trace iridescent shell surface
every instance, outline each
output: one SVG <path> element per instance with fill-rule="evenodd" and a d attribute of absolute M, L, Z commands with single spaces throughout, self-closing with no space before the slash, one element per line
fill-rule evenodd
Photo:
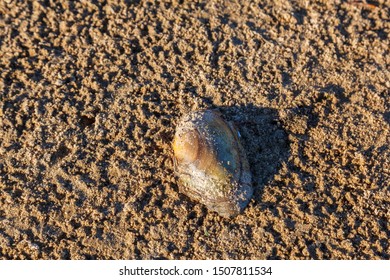
<path fill-rule="evenodd" d="M 180 190 L 193 199 L 207 206 L 207 208 L 218 213 L 222 216 L 227 218 L 236 216 L 247 206 L 253 194 L 252 181 L 248 161 L 245 153 L 239 140 L 240 137 L 238 132 L 233 125 L 222 118 L 219 113 L 213 110 L 205 110 L 190 113 L 184 116 L 178 124 L 172 146 L 173 146 L 175 166 L 176 172 L 179 179 Z"/>

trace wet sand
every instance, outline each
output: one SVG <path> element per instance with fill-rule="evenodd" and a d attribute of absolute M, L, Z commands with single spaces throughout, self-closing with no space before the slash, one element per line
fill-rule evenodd
<path fill-rule="evenodd" d="M 51 1 L 24 1 L 2 0 L 0 8 L 0 259 L 390 259 L 390 152 L 389 5 L 384 1 L 270 1 L 181 1 L 63 1 L 60 5 Z M 254 196 L 242 214 L 232 219 L 225 219 L 181 193 L 173 169 L 171 143 L 178 119 L 188 111 L 208 108 L 219 110 L 227 120 L 235 122 L 241 133 L 253 176 Z"/>

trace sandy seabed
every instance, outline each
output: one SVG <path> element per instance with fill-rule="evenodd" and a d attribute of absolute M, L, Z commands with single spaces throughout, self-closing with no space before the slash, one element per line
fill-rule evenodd
<path fill-rule="evenodd" d="M 0 259 L 389 259 L 390 217 L 390 90 L 389 54 L 390 8 L 387 1 L 280 1 L 146 1 L 106 0 L 62 1 L 0 0 Z M 171 143 L 178 120 L 185 112 L 206 108 L 218 109 L 228 121 L 233 121 L 240 130 L 253 175 L 254 196 L 242 214 L 232 219 L 225 219 L 188 197 L 180 191 L 173 169 Z"/>

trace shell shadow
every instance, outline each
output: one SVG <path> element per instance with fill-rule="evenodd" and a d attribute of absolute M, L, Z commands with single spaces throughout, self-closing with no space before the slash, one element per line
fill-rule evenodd
<path fill-rule="evenodd" d="M 253 177 L 254 196 L 253 197 L 256 202 L 261 204 L 261 199 L 264 187 L 267 183 L 271 181 L 281 166 L 283 162 L 286 162 L 290 155 L 288 135 L 280 123 L 278 111 L 271 108 L 264 108 L 251 105 L 243 106 L 224 107 L 218 108 L 223 114 L 226 120 L 234 122 L 238 129 L 242 137 L 242 144 L 247 153 L 247 155 Z"/>

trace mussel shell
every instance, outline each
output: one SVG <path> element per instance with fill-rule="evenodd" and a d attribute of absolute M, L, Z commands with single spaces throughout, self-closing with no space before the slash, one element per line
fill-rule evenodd
<path fill-rule="evenodd" d="M 218 212 L 222 217 L 233 217 L 240 213 L 248 204 L 253 194 L 252 181 L 248 161 L 244 150 L 239 140 L 239 135 L 233 124 L 227 122 L 221 117 L 219 113 L 213 110 L 205 110 L 190 113 L 184 116 L 178 124 L 172 146 L 174 152 L 175 170 L 180 182 L 179 186 L 183 192 L 193 199 L 198 201 L 206 205 L 208 209 Z"/>

